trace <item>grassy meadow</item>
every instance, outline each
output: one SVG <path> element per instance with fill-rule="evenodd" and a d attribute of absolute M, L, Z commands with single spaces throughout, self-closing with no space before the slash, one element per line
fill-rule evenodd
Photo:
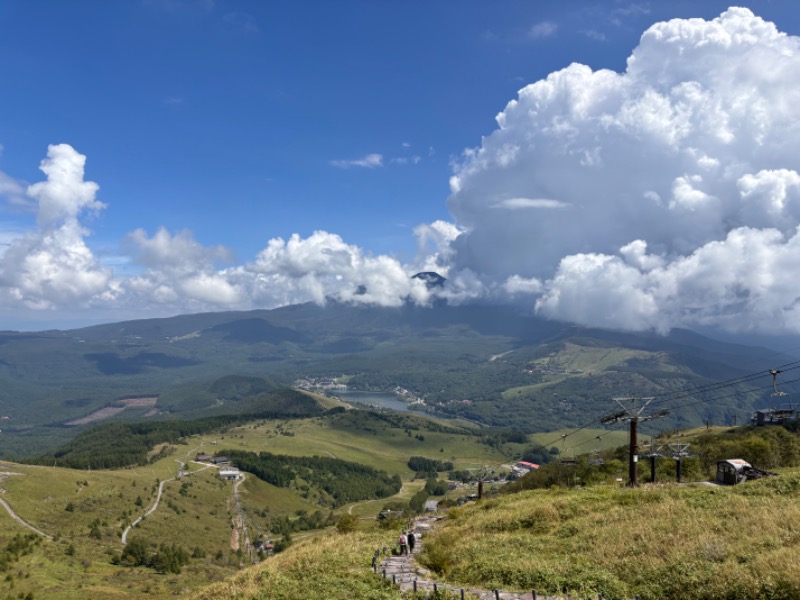
<path fill-rule="evenodd" d="M 1 497 L 25 520 L 52 537 L 52 541 L 41 539 L 29 554 L 20 557 L 12 566 L 10 577 L 0 581 L 0 597 L 32 594 L 36 598 L 166 598 L 233 575 L 248 559 L 235 551 L 232 541 L 234 505 L 231 483 L 219 481 L 215 470 L 190 462 L 199 452 L 224 454 L 228 450 L 265 451 L 278 454 L 330 456 L 371 466 L 401 476 L 404 486 L 394 499 L 407 501 L 424 485 L 406 465 L 412 454 L 454 462 L 458 469 L 502 464 L 506 459 L 500 451 L 480 442 L 478 438 L 410 415 L 391 420 L 362 411 L 349 411 L 312 419 L 262 420 L 214 434 L 191 436 L 178 445 L 166 447 L 164 457 L 145 467 L 114 470 L 78 470 L 0 462 L 0 479 Z M 294 518 L 299 512 L 329 511 L 306 500 L 293 489 L 278 488 L 249 475 L 239 487 L 240 504 L 251 538 L 269 535 L 272 518 Z M 112 558 L 122 552 L 121 532 L 155 502 L 158 483 L 164 481 L 164 489 L 158 509 L 128 533 L 128 540 L 143 539 L 153 544 L 179 544 L 190 553 L 200 549 L 179 574 L 159 574 L 150 568 L 112 565 Z M 339 508 L 337 512 L 354 514 L 367 529 L 388 499 L 360 502 Z M 0 508 L 0 550 L 18 534 L 31 533 Z M 293 535 L 296 541 L 316 538 L 319 533 L 299 532 Z M 181 467 L 193 474 L 174 481 Z"/>
<path fill-rule="evenodd" d="M 230 552 L 230 484 L 222 484 L 211 470 L 199 471 L 183 480 L 166 482 L 159 508 L 129 534 L 129 540 L 137 536 L 157 544 L 180 544 L 190 552 L 195 546 L 203 548 L 206 557 L 191 560 L 180 575 L 157 575 L 152 569 L 122 567 L 111 564 L 112 558 L 123 550 L 121 536 L 123 529 L 155 502 L 157 483 L 175 477 L 178 465 L 175 458 L 183 458 L 187 448 L 178 445 L 172 456 L 147 467 L 115 471 L 84 471 L 0 462 L 0 471 L 17 474 L 6 475 L 0 485 L 5 491 L 3 497 L 19 516 L 52 537 L 52 541 L 42 539 L 32 553 L 19 559 L 0 585 L 0 596 L 32 593 L 34 598 L 114 598 L 165 597 L 230 575 L 239 569 L 239 559 Z M 11 518 L 4 510 L 0 510 L 0 549 L 6 546 L 16 534 L 26 534 L 31 532 Z M 187 491 L 179 493 L 184 482 Z M 193 464 L 192 471 L 201 468 Z"/>
<path fill-rule="evenodd" d="M 263 563 L 245 570 L 226 581 L 208 586 L 191 594 L 192 600 L 214 600 L 223 599 L 254 600 L 260 599 L 281 600 L 307 600 L 313 598 L 323 598 L 327 600 L 352 600 L 356 599 L 391 600 L 407 597 L 371 571 L 370 565 L 373 551 L 394 539 L 396 534 L 376 531 L 341 534 L 331 531 L 300 543 Z"/>
<path fill-rule="evenodd" d="M 602 486 L 564 490 L 538 490 L 503 496 L 475 505 L 450 510 L 446 524 L 427 540 L 423 561 L 441 577 L 457 585 L 514 590 L 536 589 L 542 593 L 560 593 L 569 588 L 573 598 L 585 598 L 630 599 L 638 594 L 643 599 L 788 599 L 800 597 L 800 558 L 797 553 L 800 534 L 800 471 L 792 470 L 774 478 L 728 487 L 663 484 L 636 489 Z"/>
<path fill-rule="evenodd" d="M 343 411 L 307 419 L 261 420 L 213 434 L 195 435 L 166 448 L 162 458 L 145 467 L 108 471 L 84 471 L 0 462 L 2 496 L 22 517 L 54 539 L 40 539 L 14 561 L 0 585 L 0 597 L 69 598 L 165 598 L 171 596 L 224 599 L 401 598 L 400 593 L 369 571 L 374 548 L 393 544 L 396 532 L 378 529 L 374 517 L 390 499 L 362 501 L 338 508 L 359 518 L 356 532 L 344 534 L 333 529 L 297 532 L 292 547 L 251 567 L 246 556 L 236 551 L 233 520 L 237 513 L 231 483 L 219 481 L 215 470 L 190 462 L 198 452 L 222 454 L 234 450 L 294 455 L 322 455 L 358 462 L 401 476 L 404 485 L 394 499 L 408 500 L 424 485 L 406 465 L 412 455 L 454 462 L 454 468 L 495 467 L 509 460 L 511 445 L 492 447 L 469 433 L 410 415 L 385 415 L 359 411 Z M 572 598 L 641 599 L 680 598 L 684 600 L 789 599 L 800 597 L 800 525 L 800 469 L 778 469 L 782 476 L 731 487 L 661 484 L 629 489 L 607 483 L 575 489 L 555 488 L 500 495 L 450 510 L 447 517 L 427 539 L 421 560 L 440 580 L 457 586 L 557 594 L 569 589 Z M 251 539 L 270 534 L 271 521 L 321 510 L 291 488 L 277 488 L 249 475 L 239 487 L 239 502 Z M 154 503 L 158 482 L 165 482 L 160 506 L 128 535 L 155 544 L 179 544 L 195 555 L 179 574 L 160 574 L 149 568 L 112 565 L 123 548 L 120 537 L 125 527 Z M 626 433 L 586 430 L 571 435 L 567 446 L 601 450 L 625 443 Z M 0 509 L 0 550 L 28 531 Z M 560 438 L 559 431 L 534 437 L 540 443 Z M 698 444 L 705 430 L 684 433 Z M 725 444 L 737 436 L 726 430 L 718 432 Z M 193 473 L 173 481 L 180 468 Z M 777 430 L 755 431 L 772 439 Z M 745 442 L 755 433 L 742 428 Z"/>
<path fill-rule="evenodd" d="M 558 449 L 564 458 L 572 458 L 578 455 L 585 455 L 597 450 L 604 451 L 628 445 L 628 430 L 616 430 L 585 428 L 580 430 L 568 429 L 560 430 L 544 433 L 536 433 L 529 436 L 532 442 L 542 445 L 547 445 L 548 449 L 554 447 Z M 640 445 L 650 440 L 649 436 L 640 434 L 639 439 Z M 569 435 L 562 444 L 561 435 Z"/>
<path fill-rule="evenodd" d="M 539 594 L 593 600 L 601 593 L 604 599 L 629 600 L 639 595 L 643 600 L 674 598 L 684 600 L 790 600 L 800 597 L 800 560 L 796 552 L 800 537 L 800 470 L 785 470 L 781 476 L 731 487 L 666 484 L 650 485 L 635 489 L 604 485 L 585 488 L 541 490 L 501 496 L 449 510 L 448 515 L 425 540 L 425 552 L 417 559 L 434 572 L 433 578 L 459 587 L 524 592 L 535 588 Z M 401 594 L 370 572 L 369 563 L 373 549 L 393 539 L 394 533 L 374 530 L 343 534 L 332 531 L 297 545 L 280 555 L 193 594 L 192 598 L 252 600 L 268 599 L 298 600 L 321 596 L 333 600 L 356 598 L 402 598 Z"/>
<path fill-rule="evenodd" d="M 429 421 L 415 416 L 400 416 L 397 421 L 388 422 L 367 411 L 354 410 L 337 415 L 290 421 L 262 421 L 229 430 L 225 435 L 217 438 L 216 452 L 229 449 L 300 456 L 316 454 L 364 464 L 404 479 L 411 477 L 413 473 L 406 464 L 410 456 L 418 455 L 453 462 L 456 470 L 490 465 L 496 466 L 508 460 L 497 450 L 481 442 L 478 436 L 453 433 L 449 429 L 437 431 L 428 427 Z M 200 441 L 207 452 L 211 447 L 208 443 L 212 436 L 203 436 Z"/>

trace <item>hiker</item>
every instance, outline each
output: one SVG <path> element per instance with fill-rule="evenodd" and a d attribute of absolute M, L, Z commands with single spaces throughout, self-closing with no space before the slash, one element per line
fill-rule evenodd
<path fill-rule="evenodd" d="M 407 538 L 407 542 L 410 555 L 411 554 L 413 554 L 416 540 L 416 537 L 412 530 L 408 535 Z"/>
<path fill-rule="evenodd" d="M 407 537 L 405 531 L 405 530 L 401 533 L 399 540 L 400 550 L 400 555 L 407 555 Z"/>

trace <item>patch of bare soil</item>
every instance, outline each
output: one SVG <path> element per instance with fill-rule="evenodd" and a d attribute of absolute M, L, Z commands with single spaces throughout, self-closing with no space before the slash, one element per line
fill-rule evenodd
<path fill-rule="evenodd" d="M 66 426 L 77 426 L 84 425 L 104 420 L 112 417 L 127 409 L 141 409 L 148 408 L 152 409 L 144 416 L 148 416 L 153 412 L 159 396 L 144 396 L 118 400 L 111 405 L 98 410 L 83 417 L 65 422 Z"/>

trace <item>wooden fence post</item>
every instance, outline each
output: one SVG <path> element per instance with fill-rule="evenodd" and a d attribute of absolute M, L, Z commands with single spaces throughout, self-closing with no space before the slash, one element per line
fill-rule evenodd
<path fill-rule="evenodd" d="M 534 588 L 534 590 L 532 590 L 532 600 L 537 600 L 537 592 Z"/>

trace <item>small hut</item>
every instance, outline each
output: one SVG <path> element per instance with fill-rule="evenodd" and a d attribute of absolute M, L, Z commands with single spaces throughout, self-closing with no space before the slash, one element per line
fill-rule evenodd
<path fill-rule="evenodd" d="M 225 480 L 234 481 L 240 478 L 241 474 L 239 469 L 235 467 L 226 466 L 219 469 L 219 474 L 220 478 Z"/>
<path fill-rule="evenodd" d="M 716 482 L 727 485 L 734 485 L 747 480 L 746 472 L 753 467 L 747 462 L 742 459 L 725 459 L 717 462 L 717 467 Z"/>

